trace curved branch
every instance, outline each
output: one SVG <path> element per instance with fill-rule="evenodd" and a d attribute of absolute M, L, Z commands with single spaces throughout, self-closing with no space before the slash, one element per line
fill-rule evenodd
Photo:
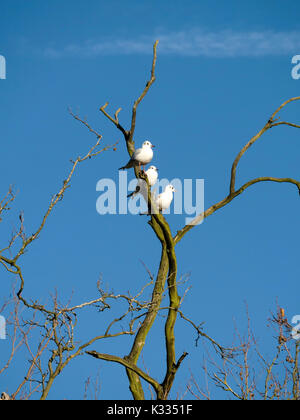
<path fill-rule="evenodd" d="M 273 113 L 270 119 L 271 120 L 273 121 L 276 115 L 288 104 L 292 102 L 300 100 L 300 96 L 296 97 L 294 97 L 289 99 L 282 103 L 278 109 Z"/>
<path fill-rule="evenodd" d="M 231 195 L 235 190 L 236 171 L 239 161 L 246 151 L 269 129 L 276 126 L 285 124 L 293 127 L 300 128 L 298 125 L 290 123 L 284 122 L 280 122 L 274 123 L 274 119 L 278 112 L 284 108 L 288 103 L 295 101 L 300 100 L 300 97 L 294 97 L 284 102 L 272 115 L 268 121 L 262 129 L 253 137 L 250 140 L 242 149 L 234 160 L 231 171 L 230 190 Z"/>
<path fill-rule="evenodd" d="M 209 209 L 198 215 L 194 219 L 189 225 L 187 225 L 178 232 L 174 238 L 175 243 L 178 243 L 187 232 L 217 210 L 223 207 L 232 201 L 235 197 L 243 192 L 248 187 L 256 183 L 265 181 L 282 182 L 288 182 L 297 186 L 300 194 L 300 185 L 299 181 L 289 178 L 260 177 L 252 180 L 243 185 L 239 190 L 235 191 L 236 173 L 238 164 L 241 158 L 250 147 L 269 129 L 281 125 L 286 125 L 300 129 L 300 125 L 295 124 L 284 121 L 280 121 L 276 122 L 275 117 L 286 105 L 294 101 L 300 100 L 300 96 L 291 98 L 280 105 L 272 115 L 268 121 L 260 131 L 253 137 L 250 140 L 241 150 L 236 157 L 231 167 L 230 190 L 229 195 L 219 202 L 210 207 Z"/>
<path fill-rule="evenodd" d="M 16 262 L 22 254 L 24 254 L 26 248 L 35 240 L 36 240 L 43 229 L 49 216 L 54 208 L 58 202 L 62 200 L 66 191 L 70 186 L 71 179 L 76 169 L 77 165 L 111 148 L 114 148 L 116 144 L 105 147 L 99 150 L 99 146 L 102 138 L 102 136 L 97 133 L 93 130 L 84 122 L 77 117 L 75 118 L 84 123 L 97 137 L 97 142 L 92 146 L 84 157 L 78 157 L 75 161 L 71 161 L 73 165 L 69 173 L 67 178 L 63 182 L 63 184 L 58 193 L 53 196 L 51 200 L 48 208 L 46 212 L 43 217 L 42 221 L 36 232 L 26 239 L 23 240 L 23 244 L 14 258 L 13 261 Z"/>
<path fill-rule="evenodd" d="M 231 170 L 230 190 L 230 194 L 233 194 L 235 190 L 236 174 L 237 166 L 241 158 L 248 149 L 271 127 L 271 122 L 269 121 L 255 136 L 251 138 L 251 139 L 241 150 L 236 157 L 233 163 Z"/>
<path fill-rule="evenodd" d="M 122 365 L 128 369 L 132 371 L 137 375 L 152 385 L 158 395 L 160 395 L 162 390 L 162 388 L 160 384 L 155 380 L 139 368 L 126 357 L 127 358 L 122 358 L 117 356 L 106 354 L 102 354 L 95 351 L 86 351 L 86 353 L 94 357 L 99 359 L 113 362 L 118 363 Z"/>
<path fill-rule="evenodd" d="M 222 200 L 208 208 L 207 210 L 195 217 L 189 225 L 187 225 L 178 232 L 174 238 L 175 244 L 179 242 L 186 233 L 216 211 L 228 204 L 235 198 L 252 185 L 261 182 L 267 182 L 290 183 L 297 186 L 300 195 L 300 181 L 295 180 L 291 178 L 285 178 L 265 177 L 261 177 L 252 180 L 246 183 L 236 191 L 232 194 L 230 194 Z"/>
<path fill-rule="evenodd" d="M 281 122 L 274 123 L 270 126 L 273 127 L 275 127 L 281 125 L 286 125 L 296 128 L 300 128 L 300 125 L 294 124 L 295 123 L 291 123 L 284 121 L 279 121 Z"/>

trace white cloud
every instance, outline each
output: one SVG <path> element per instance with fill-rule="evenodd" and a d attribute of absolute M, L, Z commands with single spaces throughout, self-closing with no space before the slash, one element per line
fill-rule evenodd
<path fill-rule="evenodd" d="M 151 54 L 153 44 L 155 39 L 159 39 L 159 53 L 163 54 L 187 56 L 222 57 L 245 57 L 268 56 L 276 56 L 290 54 L 295 54 L 300 52 L 300 32 L 295 31 L 291 32 L 259 31 L 237 32 L 230 30 L 215 32 L 210 32 L 197 29 L 186 31 L 157 33 L 152 36 L 140 36 L 132 39 L 104 38 L 99 40 L 89 41 L 79 44 L 73 44 L 58 48 L 53 47 L 47 48 L 43 51 L 43 55 L 50 58 L 71 57 L 91 58 L 103 55 L 136 54 Z"/>

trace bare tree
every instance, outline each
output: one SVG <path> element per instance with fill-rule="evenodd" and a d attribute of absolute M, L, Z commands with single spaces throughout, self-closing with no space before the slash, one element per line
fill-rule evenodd
<path fill-rule="evenodd" d="M 233 399 L 242 400 L 300 400 L 300 389 L 299 384 L 300 378 L 299 363 L 300 341 L 292 338 L 292 326 L 288 323 L 284 308 L 277 307 L 277 314 L 270 317 L 269 325 L 274 335 L 275 344 L 273 357 L 263 355 L 251 326 L 250 317 L 247 309 L 247 329 L 246 334 L 241 334 L 235 326 L 237 343 L 232 345 L 230 357 L 218 360 L 208 352 L 202 367 L 206 383 L 205 387 L 200 385 L 199 376 L 191 373 L 189 382 L 187 386 L 189 393 L 199 400 L 205 399 L 211 400 L 211 393 L 208 383 L 221 389 Z"/>
<path fill-rule="evenodd" d="M 149 210 L 156 207 L 149 190 L 148 198 L 149 212 L 151 216 L 149 223 L 161 245 L 161 256 L 159 268 L 154 287 L 150 309 L 147 313 L 135 337 L 133 345 L 128 355 L 123 358 L 105 354 L 101 354 L 95 351 L 88 351 L 87 353 L 99 359 L 119 363 L 126 368 L 132 394 L 135 399 L 144 399 L 144 394 L 140 379 L 144 379 L 153 386 L 158 399 L 167 399 L 173 384 L 176 373 L 187 354 L 185 353 L 176 360 L 174 328 L 178 314 L 183 314 L 180 310 L 181 301 L 178 294 L 177 275 L 177 263 L 175 247 L 191 229 L 201 221 L 228 204 L 235 198 L 251 186 L 260 182 L 267 182 L 290 183 L 296 186 L 300 194 L 300 182 L 291 178 L 262 177 L 253 179 L 236 189 L 236 174 L 239 161 L 248 149 L 267 131 L 279 125 L 285 125 L 300 128 L 298 125 L 276 119 L 279 112 L 289 103 L 300 99 L 299 96 L 286 101 L 273 113 L 264 126 L 242 149 L 238 154 L 232 165 L 229 193 L 224 199 L 213 205 L 199 215 L 189 224 L 180 229 L 173 238 L 170 227 L 163 215 Z M 160 383 L 137 367 L 137 363 L 142 350 L 146 342 L 146 338 L 160 308 L 163 292 L 166 282 L 168 287 L 169 303 L 167 318 L 165 324 L 165 344 L 167 356 L 164 381 Z M 119 108 L 113 117 L 106 112 L 107 104 L 100 108 L 101 112 L 121 131 L 124 137 L 129 155 L 132 156 L 134 149 L 134 135 L 136 123 L 137 108 L 155 81 L 155 68 L 157 56 L 157 47 L 158 41 L 154 44 L 151 76 L 139 98 L 133 104 L 130 130 L 125 130 L 118 120 Z M 135 172 L 137 178 L 143 177 L 136 167 Z M 217 346 L 223 357 L 225 351 L 221 346 Z M 197 328 L 198 334 L 203 333 Z M 206 337 L 213 343 L 213 339 Z"/>
<path fill-rule="evenodd" d="M 17 346 L 25 346 L 29 355 L 29 367 L 24 379 L 10 397 L 14 399 L 20 396 L 20 392 L 26 388 L 22 397 L 29 398 L 34 392 L 38 392 L 41 399 L 46 399 L 56 378 L 73 359 L 84 354 L 102 360 L 119 364 L 126 370 L 130 390 L 134 399 L 139 400 L 145 399 L 145 390 L 142 384 L 142 380 L 147 383 L 156 399 L 165 401 L 169 396 L 177 372 L 187 356 L 186 351 L 177 358 L 175 349 L 176 339 L 174 328 L 179 316 L 196 331 L 197 341 L 202 338 L 210 344 L 223 362 L 223 370 L 215 374 L 214 379 L 225 391 L 230 391 L 236 398 L 251 399 L 254 394 L 254 387 L 250 379 L 247 361 L 249 341 L 240 343 L 239 350 L 244 362 L 235 366 L 243 371 L 239 384 L 239 393 L 230 387 L 226 368 L 234 359 L 237 348 L 233 347 L 226 348 L 205 332 L 202 325 L 190 319 L 182 310 L 183 299 L 179 295 L 180 280 L 177 273 L 176 246 L 195 225 L 228 204 L 250 187 L 261 182 L 287 183 L 295 186 L 300 194 L 300 181 L 290 178 L 261 177 L 250 180 L 240 187 L 236 187 L 236 175 L 239 162 L 248 149 L 269 130 L 281 125 L 298 128 L 299 125 L 279 120 L 278 113 L 287 105 L 300 99 L 296 97 L 284 102 L 270 117 L 262 128 L 242 149 L 237 155 L 232 165 L 228 195 L 224 198 L 196 216 L 190 224 L 183 226 L 173 237 L 170 227 L 163 214 L 157 211 L 150 189 L 147 177 L 137 166 L 134 170 L 136 178 L 143 178 L 148 186 L 148 223 L 161 247 L 161 254 L 156 277 L 147 270 L 150 279 L 137 293 L 119 294 L 104 290 L 100 281 L 97 285 L 98 295 L 89 301 L 73 305 L 69 302 L 63 304 L 57 293 L 52 296 L 51 304 L 47 305 L 24 297 L 25 281 L 20 261 L 23 255 L 34 241 L 41 235 L 49 217 L 55 207 L 63 198 L 70 185 L 73 174 L 79 165 L 110 149 L 115 149 L 115 145 L 101 147 L 102 136 L 84 119 L 70 111 L 73 118 L 85 126 L 89 132 L 96 136 L 97 140 L 84 156 L 71 161 L 71 169 L 58 192 L 53 196 L 40 224 L 32 235 L 26 237 L 22 213 L 20 216 L 20 227 L 12 236 L 9 242 L 0 252 L 0 261 L 4 269 L 17 279 L 18 286 L 14 301 L 16 309 L 21 303 L 26 310 L 21 322 L 18 316 L 14 317 L 14 326 L 22 338 L 18 342 L 12 337 L 13 349 Z M 150 331 L 159 313 L 165 313 L 164 330 L 166 358 L 163 368 L 163 381 L 159 381 L 145 368 L 139 367 L 139 361 Z M 73 338 L 80 311 L 96 307 L 99 312 L 109 310 L 113 304 L 121 301 L 126 304 L 126 308 L 119 317 L 111 320 L 100 335 L 96 334 L 85 342 L 78 342 Z M 131 118 L 128 130 L 119 123 L 120 107 L 112 117 L 107 111 L 108 104 L 103 105 L 100 110 L 123 135 L 129 156 L 135 152 L 134 138 L 138 108 L 156 79 L 155 73 L 158 41 L 153 46 L 153 56 L 150 77 L 143 91 L 133 104 Z M 106 354 L 90 349 L 91 345 L 102 339 L 111 339 L 130 334 L 133 339 L 128 354 L 122 357 L 111 354 Z M 297 357 L 293 357 L 293 396 L 299 398 L 298 348 L 297 344 Z M 6 210 L 16 197 L 10 188 L 7 194 L 0 204 L 0 212 Z M 271 366 L 260 357 L 268 374 L 266 389 L 272 383 L 275 388 L 275 380 L 272 372 L 275 362 Z M 38 330 L 42 337 L 34 349 L 30 343 L 29 336 L 32 330 Z M 151 297 L 142 297 L 147 290 L 151 290 Z M 121 321 L 127 323 L 126 329 L 120 326 Z M 190 384 L 189 390 L 197 395 Z M 163 305 L 163 298 L 167 299 L 167 304 Z M 268 398 L 269 391 L 265 391 L 265 397 Z M 282 326 L 287 326 L 281 318 Z M 119 326 L 118 332 L 112 329 Z"/>

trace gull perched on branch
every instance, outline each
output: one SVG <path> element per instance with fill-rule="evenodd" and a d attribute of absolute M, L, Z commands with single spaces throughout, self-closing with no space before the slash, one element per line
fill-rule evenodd
<path fill-rule="evenodd" d="M 152 148 L 154 147 L 151 143 L 150 141 L 145 141 L 142 145 L 142 147 L 135 150 L 131 158 L 127 164 L 119 169 L 120 170 L 128 169 L 134 167 L 139 166 L 140 169 L 141 165 L 143 165 L 144 169 L 146 164 L 150 163 L 153 157 L 153 152 Z"/>
<path fill-rule="evenodd" d="M 158 178 L 158 169 L 154 166 L 150 166 L 148 170 L 145 173 L 147 176 L 150 187 L 154 185 L 156 182 Z M 146 182 L 145 180 L 139 178 L 138 181 L 135 191 L 134 191 L 127 196 L 127 197 L 131 197 L 133 198 L 136 194 L 140 193 L 143 195 L 147 193 Z"/>
<path fill-rule="evenodd" d="M 157 196 L 155 201 L 159 211 L 161 212 L 169 208 L 173 199 L 173 192 L 176 192 L 175 188 L 170 184 L 166 186 L 165 191 Z"/>

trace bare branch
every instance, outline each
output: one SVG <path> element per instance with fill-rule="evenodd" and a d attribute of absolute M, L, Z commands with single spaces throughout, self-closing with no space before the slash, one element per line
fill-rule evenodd
<path fill-rule="evenodd" d="M 127 141 L 129 134 L 129 132 L 125 130 L 119 122 L 118 117 L 118 115 L 121 110 L 121 108 L 118 109 L 115 114 L 115 118 L 111 117 L 105 110 L 108 105 L 108 102 L 106 102 L 100 109 L 100 110 L 109 120 L 115 124 L 117 128 L 121 131 Z"/>
<path fill-rule="evenodd" d="M 153 47 L 153 58 L 151 72 L 151 76 L 139 98 L 136 100 L 133 106 L 130 133 L 128 141 L 131 142 L 133 139 L 135 129 L 136 121 L 136 116 L 137 108 L 140 103 L 143 99 L 149 90 L 151 86 L 155 81 L 155 70 L 157 55 L 157 46 L 159 41 L 157 39 Z"/>
<path fill-rule="evenodd" d="M 198 224 L 208 216 L 212 214 L 217 210 L 223 207 L 231 202 L 233 198 L 242 193 L 248 187 L 259 182 L 269 181 L 278 182 L 288 182 L 297 186 L 300 194 L 300 181 L 289 178 L 262 177 L 254 179 L 248 182 L 236 191 L 235 188 L 237 166 L 241 158 L 250 147 L 268 130 L 273 127 L 281 125 L 288 125 L 293 127 L 300 128 L 300 125 L 284 122 L 285 121 L 274 122 L 277 114 L 289 103 L 295 101 L 300 100 L 300 97 L 294 97 L 284 102 L 272 115 L 268 121 L 260 131 L 253 137 L 250 140 L 241 150 L 236 157 L 232 165 L 230 183 L 230 191 L 229 195 L 218 203 L 213 205 L 207 210 L 201 214 L 196 216 L 196 218 L 188 225 L 187 225 L 178 232 L 174 239 L 175 243 L 179 242 L 182 238 L 190 229 Z"/>
<path fill-rule="evenodd" d="M 139 368 L 134 364 L 127 358 L 122 358 L 117 356 L 106 354 L 102 354 L 95 351 L 86 351 L 86 353 L 94 357 L 99 359 L 118 363 L 131 370 L 140 377 L 152 385 L 158 395 L 160 395 L 162 391 L 162 388 L 160 384 L 146 373 Z"/>
<path fill-rule="evenodd" d="M 216 211 L 228 204 L 235 198 L 243 192 L 249 187 L 260 182 L 270 182 L 285 183 L 289 183 L 297 186 L 300 195 L 300 181 L 295 180 L 291 178 L 285 178 L 265 177 L 261 177 L 252 180 L 246 183 L 241 187 L 233 193 L 229 195 L 219 202 L 215 204 L 210 207 L 205 211 L 194 218 L 190 223 L 180 230 L 179 230 L 174 238 L 176 245 L 182 238 L 186 233 Z"/>

